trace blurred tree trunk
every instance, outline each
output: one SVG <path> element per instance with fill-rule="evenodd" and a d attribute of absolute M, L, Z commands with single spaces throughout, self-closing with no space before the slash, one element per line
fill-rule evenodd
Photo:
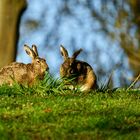
<path fill-rule="evenodd" d="M 128 43 L 129 38 L 128 40 L 128 36 L 127 34 L 124 36 L 125 35 L 121 36 L 122 45 L 121 45 L 128 57 L 129 62 L 130 66 L 133 70 L 134 74 L 134 77 L 138 76 L 140 73 L 140 1 L 138 0 L 129 0 L 130 8 L 131 6 L 131 11 L 133 14 L 132 20 L 137 27 L 136 37 L 138 42 L 138 47 L 135 46 L 133 41 L 129 41 Z"/>
<path fill-rule="evenodd" d="M 18 34 L 19 26 L 19 20 L 21 15 L 23 11 L 26 7 L 26 0 L 0 0 L 0 67 L 1 67 L 9 63 L 14 61 L 16 57 L 17 47 L 17 43 L 19 32 Z"/>
<path fill-rule="evenodd" d="M 127 34 L 123 34 L 123 32 L 120 36 L 121 39 L 120 44 L 126 54 L 128 58 L 128 61 L 130 66 L 133 71 L 134 77 L 138 76 L 140 72 L 140 48 L 135 47 L 133 42 L 128 39 L 128 35 Z"/>

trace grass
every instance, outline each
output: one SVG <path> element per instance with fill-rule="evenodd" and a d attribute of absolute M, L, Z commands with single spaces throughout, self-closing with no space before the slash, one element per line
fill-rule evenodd
<path fill-rule="evenodd" d="M 16 140 L 43 140 L 64 140 L 62 139 L 71 140 L 97 140 L 113 140 L 132 140 L 140 140 L 140 90 L 132 90 L 118 89 L 114 91 L 108 90 L 104 88 L 104 90 L 93 91 L 89 93 L 82 93 L 77 90 L 70 90 L 64 89 L 64 84 L 59 80 L 55 80 L 47 75 L 45 80 L 41 82 L 36 86 L 31 87 L 23 86 L 16 84 L 12 87 L 4 85 L 0 87 L 0 140 L 10 140 L 8 139 Z"/>

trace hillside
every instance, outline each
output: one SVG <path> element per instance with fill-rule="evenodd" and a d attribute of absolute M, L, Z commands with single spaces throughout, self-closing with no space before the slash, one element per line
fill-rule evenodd
<path fill-rule="evenodd" d="M 102 140 L 110 139 L 129 140 L 133 139 L 137 140 L 140 139 L 140 90 L 131 90 L 127 91 L 124 89 L 118 89 L 114 92 L 110 90 L 102 91 L 93 91 L 89 93 L 82 93 L 78 91 L 74 90 L 69 90 L 63 89 L 63 84 L 58 80 L 54 80 L 47 78 L 37 86 L 31 87 L 21 86 L 16 83 L 13 87 L 3 86 L 0 87 L 0 133 L 1 139 L 8 140 L 12 138 L 12 140 L 21 139 L 30 139 L 37 140 L 44 139 L 42 140 L 55 139 L 60 140 L 64 139 L 89 140 L 93 139 Z"/>

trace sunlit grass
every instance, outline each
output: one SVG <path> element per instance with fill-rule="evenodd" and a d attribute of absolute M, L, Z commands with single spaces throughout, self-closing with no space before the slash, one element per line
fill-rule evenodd
<path fill-rule="evenodd" d="M 118 89 L 112 92 L 111 90 L 102 90 L 92 91 L 88 93 L 83 93 L 77 90 L 72 90 L 66 89 L 64 83 L 59 79 L 55 79 L 48 75 L 47 75 L 44 81 L 40 82 L 32 87 L 24 86 L 19 85 L 15 83 L 15 85 L 11 87 L 4 85 L 0 87 L 0 139 L 5 139 L 9 140 L 20 139 L 20 140 L 25 139 L 61 139 L 59 140 L 66 139 L 79 139 L 83 140 L 92 139 L 123 139 L 140 139 L 140 90 L 130 90 Z"/>

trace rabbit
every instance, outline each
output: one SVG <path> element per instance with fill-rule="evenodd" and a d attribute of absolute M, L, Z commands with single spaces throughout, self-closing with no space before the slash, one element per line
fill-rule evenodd
<path fill-rule="evenodd" d="M 21 63 L 17 62 L 14 62 L 0 69 L 0 85 L 4 84 L 13 85 L 14 82 L 16 82 L 20 84 L 25 84 L 29 86 L 30 86 L 36 83 L 37 79 L 43 79 L 45 75 L 45 72 L 49 70 L 48 64 L 47 64 L 45 59 L 39 57 L 36 45 L 32 45 L 32 48 L 31 48 L 25 44 L 24 47 L 25 52 L 32 58 L 32 62 L 28 64 Z"/>
<path fill-rule="evenodd" d="M 96 89 L 98 88 L 96 75 L 95 74 L 91 66 L 87 63 L 83 61 L 80 61 L 76 59 L 78 55 L 79 55 L 82 50 L 83 49 L 80 49 L 74 52 L 72 56 L 73 57 L 69 57 L 68 51 L 61 45 L 60 48 L 61 55 L 63 56 L 64 61 L 60 67 L 60 77 L 65 78 L 72 78 L 74 75 L 75 79 L 72 79 L 72 85 L 70 83 L 70 88 L 73 87 L 74 87 L 75 84 L 79 86 L 80 86 L 80 90 L 83 91 L 90 91 L 92 89 Z"/>

